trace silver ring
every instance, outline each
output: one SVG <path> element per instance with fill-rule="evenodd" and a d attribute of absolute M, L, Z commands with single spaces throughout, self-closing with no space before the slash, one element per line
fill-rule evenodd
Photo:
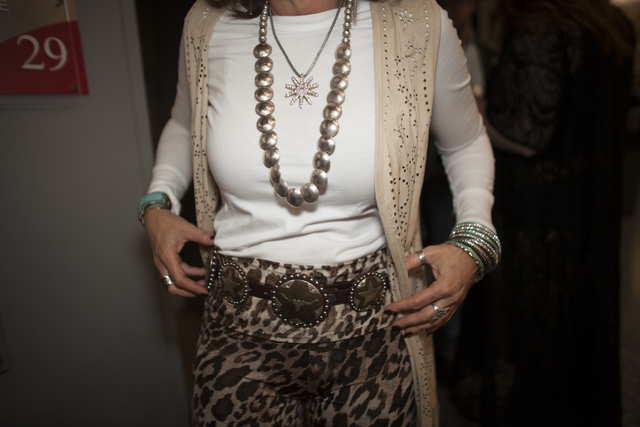
<path fill-rule="evenodd" d="M 165 290 L 168 290 L 169 286 L 170 286 L 174 283 L 169 275 L 161 275 L 163 276 L 159 276 L 158 279 L 159 283 L 163 286 Z"/>
<path fill-rule="evenodd" d="M 417 254 L 420 261 L 421 265 L 423 265 L 427 264 L 427 260 L 425 255 L 422 250 L 418 251 L 415 253 Z"/>
<path fill-rule="evenodd" d="M 443 309 L 439 309 L 437 305 L 433 304 L 432 305 L 433 309 L 434 307 L 435 314 L 432 319 L 431 322 L 433 322 L 437 320 L 443 316 L 449 311 L 450 307 L 447 307 Z"/>

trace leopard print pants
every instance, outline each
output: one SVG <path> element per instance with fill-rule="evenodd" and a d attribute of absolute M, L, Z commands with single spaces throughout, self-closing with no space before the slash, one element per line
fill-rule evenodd
<path fill-rule="evenodd" d="M 362 336 L 335 342 L 315 344 L 299 344 L 269 341 L 240 333 L 211 321 L 202 333 L 195 364 L 195 380 L 193 400 L 193 425 L 198 426 L 278 426 L 283 427 L 304 426 L 325 427 L 338 426 L 410 426 L 414 424 L 416 410 L 408 355 L 400 331 L 387 328 Z"/>
<path fill-rule="evenodd" d="M 336 318 L 335 323 L 343 323 L 339 319 L 349 317 L 351 334 L 336 333 L 335 328 L 310 327 L 302 338 L 294 329 L 288 337 L 282 335 L 282 324 L 268 306 L 249 301 L 244 307 L 226 303 L 213 289 L 209 296 L 199 340 L 194 368 L 194 389 L 192 401 L 193 426 L 224 426 L 228 427 L 251 426 L 312 427 L 353 426 L 411 426 L 415 424 L 416 408 L 409 357 L 401 332 L 390 327 L 393 319 L 384 313 L 383 306 L 368 313 L 346 313 L 346 305 L 338 306 L 328 319 Z M 380 252 L 347 265 L 316 268 L 323 274 L 347 279 L 372 269 L 379 269 L 386 254 Z M 244 327 L 232 322 L 225 322 L 234 310 L 241 319 L 245 312 L 248 319 L 261 318 L 259 329 L 250 327 L 250 320 Z M 259 273 L 265 277 L 278 268 L 270 265 Z M 302 267 L 286 265 L 287 272 L 300 271 Z M 246 267 L 252 263 L 241 260 L 236 261 Z"/>

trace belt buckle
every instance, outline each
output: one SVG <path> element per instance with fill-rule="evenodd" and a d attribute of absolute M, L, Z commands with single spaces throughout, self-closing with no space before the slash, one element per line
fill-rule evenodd
<path fill-rule="evenodd" d="M 354 310 L 361 312 L 370 310 L 380 305 L 384 300 L 385 296 L 385 292 L 388 287 L 388 281 L 386 276 L 376 271 L 372 271 L 364 274 L 354 281 L 354 285 L 351 289 L 349 297 L 349 303 Z"/>
<path fill-rule="evenodd" d="M 278 317 L 288 324 L 300 327 L 312 327 L 317 325 L 324 320 L 329 310 L 329 301 L 324 289 L 316 279 L 303 274 L 298 273 L 285 275 L 280 278 L 272 292 L 272 299 L 273 308 Z"/>

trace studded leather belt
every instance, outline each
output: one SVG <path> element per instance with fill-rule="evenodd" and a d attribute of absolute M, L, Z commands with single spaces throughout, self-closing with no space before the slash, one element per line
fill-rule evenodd
<path fill-rule="evenodd" d="M 226 301 L 235 305 L 243 304 L 250 296 L 270 300 L 275 313 L 286 323 L 301 327 L 311 327 L 320 324 L 325 318 L 331 306 L 341 304 L 348 304 L 355 310 L 361 312 L 371 310 L 384 302 L 385 292 L 388 287 L 388 281 L 386 273 L 371 271 L 359 275 L 351 281 L 335 282 L 325 285 L 320 284 L 317 279 L 308 275 L 299 273 L 280 275 L 274 287 L 263 285 L 248 277 L 244 270 L 238 263 L 219 255 L 214 251 L 210 261 L 206 280 L 209 290 L 217 282 Z"/>

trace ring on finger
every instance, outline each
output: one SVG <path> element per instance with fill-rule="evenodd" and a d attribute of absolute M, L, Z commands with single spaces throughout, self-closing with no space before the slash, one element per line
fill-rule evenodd
<path fill-rule="evenodd" d="M 441 309 L 437 306 L 438 305 L 432 304 L 435 314 L 432 319 L 431 322 L 433 322 L 437 320 L 443 316 L 449 311 L 450 307 L 447 307 L 443 309 Z"/>
<path fill-rule="evenodd" d="M 427 264 L 427 260 L 425 255 L 423 251 L 421 250 L 419 251 L 416 252 L 416 253 L 420 261 L 420 264 L 423 265 Z"/>
<path fill-rule="evenodd" d="M 163 276 L 159 276 L 158 279 L 159 283 L 163 286 L 165 290 L 168 290 L 169 286 L 170 286 L 174 283 L 169 275 L 161 275 Z"/>

